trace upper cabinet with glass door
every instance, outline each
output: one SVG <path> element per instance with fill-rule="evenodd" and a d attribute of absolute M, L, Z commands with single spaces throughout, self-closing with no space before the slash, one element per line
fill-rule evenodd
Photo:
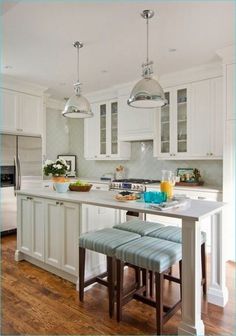
<path fill-rule="evenodd" d="M 101 103 L 93 103 L 94 113 L 94 117 L 87 120 L 85 118 L 85 126 L 84 143 L 85 149 L 84 151 L 86 159 L 99 160 L 126 160 L 130 158 L 130 143 L 124 142 L 119 141 L 118 135 L 119 115 L 119 108 L 117 100 L 112 100 Z M 93 140 L 91 143 L 91 135 Z M 98 145 L 94 145 L 95 141 Z M 94 118 L 93 122 L 90 120 Z"/>
<path fill-rule="evenodd" d="M 167 104 L 160 108 L 157 118 L 157 133 L 154 142 L 154 155 L 161 158 L 177 158 L 186 157 L 188 150 L 188 119 L 189 109 L 188 104 L 189 96 L 189 89 L 186 87 L 179 87 L 177 88 L 173 88 L 165 92 L 166 103 Z"/>

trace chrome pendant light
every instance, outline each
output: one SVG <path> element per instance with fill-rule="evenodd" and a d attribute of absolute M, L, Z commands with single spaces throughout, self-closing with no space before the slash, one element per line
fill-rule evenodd
<path fill-rule="evenodd" d="M 93 115 L 90 105 L 89 101 L 83 96 L 81 94 L 81 86 L 80 88 L 81 83 L 79 81 L 79 49 L 83 47 L 83 43 L 76 41 L 73 45 L 77 50 L 77 81 L 74 85 L 75 94 L 69 98 L 62 113 L 63 116 L 71 118 L 83 118 L 92 117 Z"/>
<path fill-rule="evenodd" d="M 150 10 L 144 10 L 140 15 L 146 20 L 147 34 L 147 53 L 146 62 L 142 64 L 142 69 L 143 67 L 142 73 L 143 79 L 140 80 L 134 87 L 127 102 L 130 106 L 138 108 L 154 108 L 163 106 L 166 102 L 164 92 L 161 86 L 156 80 L 152 78 L 153 70 L 152 68 L 153 62 L 149 60 L 149 21 L 154 15 L 154 11 Z"/>

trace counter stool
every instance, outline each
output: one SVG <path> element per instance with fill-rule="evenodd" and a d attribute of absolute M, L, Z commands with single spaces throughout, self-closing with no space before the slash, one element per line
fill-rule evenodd
<path fill-rule="evenodd" d="M 142 236 L 148 236 L 161 239 L 167 240 L 181 244 L 182 244 L 182 229 L 178 227 L 172 226 L 166 226 L 162 224 L 139 220 L 140 219 L 136 219 L 127 222 L 118 224 L 114 226 L 114 228 L 131 232 L 139 234 Z M 207 279 L 206 258 L 206 249 L 205 245 L 206 241 L 206 233 L 201 231 L 201 254 L 202 276 L 203 294 L 206 295 L 207 287 Z M 153 275 L 150 271 L 150 279 L 151 283 L 150 288 L 151 294 L 153 290 L 152 282 L 153 284 Z M 169 274 L 171 276 L 172 271 L 170 267 Z"/>
<path fill-rule="evenodd" d="M 140 235 L 134 233 L 108 228 L 93 232 L 82 235 L 79 239 L 79 298 L 82 303 L 84 299 L 84 288 L 96 282 L 97 282 L 108 287 L 109 305 L 109 314 L 111 318 L 113 316 L 114 308 L 114 301 L 115 279 L 115 252 L 118 247 L 122 245 L 137 239 L 140 238 Z M 99 253 L 103 254 L 107 256 L 107 272 L 103 273 L 85 281 L 85 257 L 86 249 L 92 250 Z M 107 276 L 107 282 L 103 278 Z"/>
<path fill-rule="evenodd" d="M 163 224 L 153 222 L 145 221 L 139 219 L 135 219 L 133 220 L 132 220 L 114 225 L 113 228 L 130 232 L 140 234 L 138 235 L 144 236 L 149 234 L 152 232 L 157 230 L 158 229 L 165 227 Z"/>
<path fill-rule="evenodd" d="M 182 244 L 182 229 L 179 227 L 169 226 L 165 226 L 158 229 L 147 234 L 147 236 L 148 236 L 161 239 L 166 240 L 177 243 Z M 206 258 L 206 246 L 205 248 L 206 242 L 206 234 L 205 232 L 201 232 L 201 260 L 202 272 L 202 276 L 203 294 L 206 295 L 207 289 L 207 277 Z"/>
<path fill-rule="evenodd" d="M 145 236 L 123 245 L 116 249 L 117 267 L 117 319 L 119 322 L 122 318 L 122 306 L 128 302 L 133 298 L 151 306 L 156 308 L 156 318 L 157 334 L 161 334 L 163 325 L 168 321 L 181 306 L 181 294 L 179 301 L 171 307 L 168 307 L 163 304 L 163 284 L 165 276 L 165 272 L 174 264 L 179 261 L 181 267 L 182 249 L 181 244 L 155 238 Z M 125 262 L 155 273 L 156 296 L 154 300 L 143 295 L 139 289 L 125 295 L 124 296 L 123 283 L 123 276 L 124 264 Z M 168 276 L 173 281 L 179 283 L 181 289 L 181 278 L 179 279 Z"/>

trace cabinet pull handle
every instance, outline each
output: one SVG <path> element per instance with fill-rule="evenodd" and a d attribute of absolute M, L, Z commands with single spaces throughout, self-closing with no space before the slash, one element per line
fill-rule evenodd
<path fill-rule="evenodd" d="M 95 187 L 95 189 L 101 189 L 101 187 Z"/>
<path fill-rule="evenodd" d="M 198 195 L 198 199 L 201 200 L 205 200 L 206 198 L 207 197 L 199 196 Z"/>
<path fill-rule="evenodd" d="M 211 156 L 213 156 L 213 153 L 210 153 Z"/>
<path fill-rule="evenodd" d="M 23 129 L 19 128 L 17 128 L 17 131 L 21 131 L 22 133 Z"/>
<path fill-rule="evenodd" d="M 27 196 L 27 200 L 32 200 L 34 198 Z"/>
<path fill-rule="evenodd" d="M 60 205 L 63 205 L 65 203 L 61 202 L 60 201 Z"/>
<path fill-rule="evenodd" d="M 106 155 L 106 157 L 110 157 L 110 155 Z"/>
<path fill-rule="evenodd" d="M 56 201 L 56 205 L 59 205 L 61 203 L 58 201 Z"/>

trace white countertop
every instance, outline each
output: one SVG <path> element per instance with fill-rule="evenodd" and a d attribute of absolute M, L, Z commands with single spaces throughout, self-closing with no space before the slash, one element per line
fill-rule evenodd
<path fill-rule="evenodd" d="M 209 192 L 222 192 L 222 188 L 217 187 L 209 185 L 205 185 L 201 186 L 174 186 L 174 190 L 188 191 L 192 191 Z M 147 188 L 154 188 L 159 189 L 160 187 L 160 183 L 157 183 L 153 184 L 149 184 L 148 183 Z"/>
<path fill-rule="evenodd" d="M 127 210 L 159 215 L 185 219 L 189 219 L 197 221 L 206 217 L 211 214 L 220 210 L 225 204 L 221 202 L 195 200 L 191 200 L 189 207 L 183 208 L 176 208 L 171 210 L 165 211 L 159 211 L 155 209 L 151 209 L 147 203 L 136 201 L 119 202 L 113 198 L 117 192 L 111 191 L 101 191 L 79 192 L 73 192 L 69 191 L 65 193 L 58 193 L 53 190 L 49 190 L 45 188 L 41 188 L 39 189 L 28 189 L 17 191 L 17 195 L 25 195 L 37 197 L 41 197 L 49 199 L 53 199 L 70 202 L 89 204 L 97 206 Z"/>

